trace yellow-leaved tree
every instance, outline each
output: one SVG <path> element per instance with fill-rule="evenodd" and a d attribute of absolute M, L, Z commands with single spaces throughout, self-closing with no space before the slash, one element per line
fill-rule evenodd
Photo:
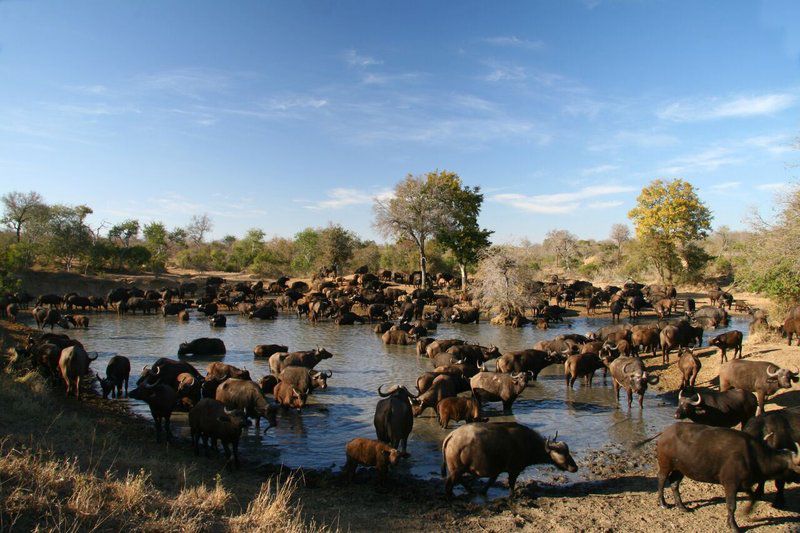
<path fill-rule="evenodd" d="M 652 262 L 662 280 L 671 283 L 676 273 L 683 272 L 691 276 L 698 273 L 709 258 L 694 242 L 707 236 L 711 228 L 712 213 L 700 199 L 692 184 L 681 179 L 667 180 L 656 179 L 644 188 L 638 197 L 636 206 L 627 215 L 633 221 L 642 254 Z"/>

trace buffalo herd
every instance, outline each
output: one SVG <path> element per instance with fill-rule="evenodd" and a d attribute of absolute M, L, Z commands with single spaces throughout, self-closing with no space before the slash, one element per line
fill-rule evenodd
<path fill-rule="evenodd" d="M 738 529 L 734 515 L 737 491 L 746 491 L 752 500 L 763 493 L 766 480 L 776 480 L 776 506 L 784 503 L 784 483 L 800 480 L 800 416 L 787 411 L 763 412 L 766 399 L 799 381 L 798 372 L 770 363 L 742 358 L 743 333 L 733 330 L 711 338 L 707 344 L 720 352 L 719 390 L 695 387 L 701 363 L 694 350 L 702 345 L 705 330 L 727 325 L 734 296 L 716 287 L 707 294 L 711 305 L 697 307 L 693 298 L 679 299 L 674 286 L 629 284 L 599 288 L 587 282 L 554 280 L 532 284 L 530 306 L 494 317 L 490 322 L 519 328 L 530 322 L 541 328 L 563 320 L 581 300 L 590 316 L 607 306 L 613 321 L 595 332 L 562 334 L 523 350 L 502 352 L 501 348 L 434 336 L 440 322 L 479 323 L 481 311 L 465 292 L 439 291 L 417 286 L 409 290 L 394 284 L 419 280 L 387 271 L 373 274 L 363 267 L 351 278 L 333 278 L 322 273 L 308 283 L 283 277 L 268 283 L 231 283 L 213 276 L 203 284 L 187 282 L 157 291 L 118 286 L 103 297 L 46 294 L 36 298 L 24 293 L 0 297 L 0 315 L 17 322 L 21 310 L 35 304 L 30 313 L 39 331 L 16 349 L 17 355 L 64 383 L 67 396 L 80 397 L 82 382 L 90 382 L 90 365 L 95 359 L 79 341 L 53 329 L 89 328 L 89 311 L 160 315 L 185 321 L 196 315 L 208 321 L 211 330 L 227 326 L 226 314 L 237 312 L 246 320 L 274 320 L 288 311 L 315 323 L 329 320 L 341 326 L 369 323 L 384 344 L 414 346 L 417 356 L 430 360 L 430 369 L 416 379 L 416 394 L 397 382 L 378 387 L 374 418 L 376 440 L 359 437 L 346 444 L 344 477 L 351 480 L 358 465 L 377 468 L 379 483 L 386 480 L 390 468 L 409 455 L 407 450 L 415 419 L 430 407 L 444 430 L 455 422 L 465 421 L 443 439 L 442 474 L 448 499 L 466 476 L 488 478 L 487 490 L 502 472 L 508 474 L 509 496 L 513 497 L 517 477 L 528 465 L 549 464 L 572 473 L 578 469 L 567 444 L 518 423 L 490 421 L 482 412 L 484 404 L 496 402 L 509 414 L 516 400 L 547 366 L 562 365 L 568 390 L 580 379 L 589 388 L 598 369 L 611 377 L 615 397 L 624 389 L 629 411 L 635 395 L 642 410 L 647 387 L 659 382 L 642 357 L 659 357 L 664 369 L 675 351 L 682 380 L 675 419 L 683 420 L 657 434 L 658 502 L 665 507 L 664 488 L 671 485 L 675 506 L 686 511 L 678 488 L 683 477 L 724 486 L 730 528 Z M 130 360 L 119 354 L 109 359 L 104 378 L 97 374 L 103 398 L 128 396 L 148 404 L 156 429 L 156 440 L 171 439 L 170 420 L 174 411 L 187 411 L 193 449 L 199 455 L 201 438 L 207 455 L 221 442 L 229 468 L 239 467 L 239 438 L 252 419 L 259 431 L 262 417 L 270 428 L 276 425 L 278 409 L 304 409 L 310 396 L 326 389 L 335 372 L 314 368 L 337 357 L 323 347 L 293 351 L 283 344 L 255 345 L 252 357 L 268 361 L 270 373 L 256 381 L 248 370 L 216 361 L 209 364 L 204 375 L 191 362 L 193 356 L 223 358 L 227 350 L 222 340 L 211 336 L 180 343 L 175 358 L 163 357 L 143 368 L 129 395 Z M 791 341 L 800 331 L 800 306 L 776 329 Z M 751 328 L 768 323 L 764 312 L 751 309 Z M 436 276 L 438 290 L 456 287 L 454 277 Z M 657 320 L 648 322 L 638 320 L 644 310 L 651 309 Z M 627 310 L 629 322 L 619 322 Z"/>

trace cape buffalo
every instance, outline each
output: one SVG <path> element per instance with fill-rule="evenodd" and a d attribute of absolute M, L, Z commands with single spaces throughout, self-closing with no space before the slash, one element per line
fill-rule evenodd
<path fill-rule="evenodd" d="M 277 425 L 276 419 L 275 408 L 268 403 L 257 384 L 252 381 L 230 378 L 221 383 L 216 390 L 215 399 L 221 402 L 229 409 L 243 409 L 248 417 L 255 418 L 256 428 L 260 430 L 260 420 L 263 416 L 267 421 L 268 425 L 265 431 Z"/>
<path fill-rule="evenodd" d="M 379 440 L 390 445 L 394 448 L 401 448 L 404 453 L 406 450 L 408 437 L 413 427 L 414 416 L 413 418 L 411 400 L 412 396 L 405 387 L 396 385 L 384 394 L 379 386 L 378 393 L 382 399 L 377 402 L 374 418 L 374 424 L 377 436 Z"/>
<path fill-rule="evenodd" d="M 800 442 L 800 414 L 786 409 L 763 414 L 748 421 L 743 430 L 746 433 L 763 442 L 768 446 L 776 450 L 787 449 L 792 449 L 796 442 Z M 779 509 L 785 505 L 784 493 L 784 486 L 787 481 L 796 483 L 800 482 L 800 476 L 793 474 L 775 480 L 777 493 L 773 505 Z M 764 483 L 760 482 L 756 490 L 757 496 L 764 493 Z"/>
<path fill-rule="evenodd" d="M 719 427 L 732 427 L 738 424 L 743 425 L 755 415 L 758 405 L 757 400 L 753 393 L 737 389 L 721 392 L 709 389 L 703 389 L 690 396 L 684 396 L 683 391 L 679 391 L 679 402 L 675 415 L 676 419 L 689 419 L 697 423 Z"/>
<path fill-rule="evenodd" d="M 470 383 L 473 394 L 479 403 L 500 401 L 503 405 L 504 412 L 510 412 L 513 403 L 526 387 L 529 376 L 527 372 L 522 373 L 508 374 L 489 372 L 481 372 L 470 378 Z"/>
<path fill-rule="evenodd" d="M 255 347 L 253 352 L 255 357 L 269 357 L 275 353 L 280 352 L 288 352 L 288 347 L 284 345 L 270 344 L 262 344 Z"/>
<path fill-rule="evenodd" d="M 351 482 L 358 465 L 373 467 L 377 470 L 379 483 L 385 482 L 390 466 L 395 466 L 401 458 L 409 457 L 409 454 L 404 451 L 399 451 L 395 448 L 383 442 L 364 438 L 355 438 L 348 442 L 346 446 L 346 462 L 343 471 L 347 481 Z"/>
<path fill-rule="evenodd" d="M 210 438 L 212 448 L 216 450 L 217 438 L 221 441 L 228 463 L 231 457 L 230 443 L 233 453 L 233 465 L 238 468 L 239 464 L 238 446 L 242 431 L 246 424 L 246 418 L 241 411 L 228 411 L 222 403 L 210 398 L 203 398 L 189 412 L 188 417 L 195 454 L 199 456 L 199 439 L 203 438 L 205 450 L 208 454 Z"/>
<path fill-rule="evenodd" d="M 74 388 L 76 398 L 80 398 L 80 384 L 81 378 L 89 373 L 89 366 L 92 361 L 96 360 L 98 356 L 92 357 L 81 347 L 77 346 L 70 346 L 62 350 L 59 359 L 59 369 L 66 386 L 66 396 L 69 396 L 70 391 Z"/>
<path fill-rule="evenodd" d="M 205 356 L 224 355 L 226 352 L 226 348 L 222 339 L 214 338 L 199 338 L 189 342 L 181 343 L 178 350 L 178 355 L 181 356 L 191 355 L 200 356 Z"/>
<path fill-rule="evenodd" d="M 443 460 L 441 470 L 442 477 L 446 476 L 445 491 L 448 498 L 452 498 L 454 485 L 461 482 L 463 474 L 470 473 L 477 477 L 489 477 L 486 490 L 493 484 L 499 475 L 504 472 L 508 472 L 509 498 L 513 498 L 516 480 L 520 473 L 529 465 L 546 463 L 553 464 L 562 470 L 573 472 L 577 471 L 577 466 L 571 456 L 566 443 L 544 438 L 534 430 L 514 422 L 482 422 L 464 425 L 453 431 L 443 442 L 442 451 Z"/>
<path fill-rule="evenodd" d="M 103 394 L 103 398 L 108 398 L 109 394 L 113 392 L 114 398 L 119 398 L 122 394 L 123 384 L 125 391 L 125 395 L 128 396 L 128 385 L 131 366 L 128 358 L 120 355 L 114 355 L 108 362 L 106 370 L 106 379 L 100 379 L 100 382 Z"/>
<path fill-rule="evenodd" d="M 720 385 L 719 383 L 720 392 L 735 388 L 755 393 L 758 400 L 758 414 L 763 413 L 766 399 L 782 388 L 791 388 L 793 382 L 799 381 L 798 372 L 780 368 L 776 365 L 765 361 L 752 361 L 737 359 L 721 365 L 719 375 Z"/>
<path fill-rule="evenodd" d="M 643 400 L 648 384 L 656 384 L 659 380 L 658 376 L 648 375 L 643 362 L 639 358 L 633 357 L 619 357 L 610 363 L 608 367 L 612 377 L 615 395 L 618 401 L 619 395 L 619 391 L 622 387 L 627 391 L 628 409 L 630 409 L 632 404 L 632 398 L 634 392 L 639 395 L 639 401 L 640 409 L 643 408 Z"/>
<path fill-rule="evenodd" d="M 503 355 L 497 360 L 496 366 L 497 372 L 508 373 L 530 372 L 531 379 L 536 380 L 540 372 L 549 365 L 555 364 L 559 364 L 565 361 L 565 357 L 562 353 L 544 351 L 535 349 L 520 350 L 522 351 L 509 352 Z"/>
<path fill-rule="evenodd" d="M 437 403 L 435 408 L 440 425 L 443 429 L 447 429 L 450 421 L 458 421 L 463 420 L 469 423 L 474 422 L 485 422 L 489 419 L 480 417 L 480 405 L 474 398 L 470 398 L 455 396 L 451 396 L 443 399 Z"/>
<path fill-rule="evenodd" d="M 300 366 L 312 369 L 323 360 L 332 358 L 334 355 L 323 348 L 318 348 L 313 350 L 293 352 L 289 353 L 277 352 L 270 356 L 269 363 L 271 373 L 278 376 L 282 370 L 289 366 Z"/>
<path fill-rule="evenodd" d="M 721 362 L 722 363 L 727 361 L 726 350 L 732 348 L 734 351 L 733 358 L 742 357 L 742 345 L 743 333 L 737 330 L 733 330 L 717 336 L 710 341 L 708 345 L 720 348 Z"/>
<path fill-rule="evenodd" d="M 148 404 L 156 429 L 156 441 L 159 442 L 163 423 L 166 434 L 167 441 L 171 441 L 170 422 L 171 415 L 178 401 L 178 395 L 176 389 L 159 381 L 153 383 L 143 382 L 135 389 L 130 392 L 130 398 L 141 400 Z"/>

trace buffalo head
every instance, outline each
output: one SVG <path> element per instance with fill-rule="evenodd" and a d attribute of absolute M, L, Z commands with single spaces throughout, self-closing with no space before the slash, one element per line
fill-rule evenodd
<path fill-rule="evenodd" d="M 545 448 L 551 460 L 559 469 L 571 472 L 576 472 L 578 468 L 574 460 L 571 456 L 568 445 L 562 441 L 557 441 L 558 434 L 557 431 L 553 439 L 547 438 L 545 442 Z"/>

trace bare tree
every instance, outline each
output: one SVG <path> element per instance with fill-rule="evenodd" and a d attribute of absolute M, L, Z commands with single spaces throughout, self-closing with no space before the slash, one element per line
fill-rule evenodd
<path fill-rule="evenodd" d="M 547 233 L 543 243 L 545 247 L 549 249 L 555 254 L 556 260 L 556 267 L 563 265 L 565 269 L 569 272 L 571 268 L 572 259 L 577 250 L 577 236 L 566 230 L 552 230 Z"/>
<path fill-rule="evenodd" d="M 40 194 L 33 191 L 26 193 L 15 191 L 6 194 L 2 198 L 2 202 L 4 206 L 4 212 L 2 222 L 15 231 L 16 235 L 16 241 L 20 243 L 21 237 L 21 232 L 23 225 L 31 219 L 37 209 L 44 206 L 43 200 Z"/>
<path fill-rule="evenodd" d="M 535 271 L 527 266 L 524 258 L 522 249 L 509 246 L 496 246 L 489 249 L 483 256 L 478 265 L 477 280 L 477 294 L 482 306 L 488 309 L 496 308 L 504 316 L 524 315 L 525 307 L 529 304 L 531 296 L 529 292 L 529 288 Z"/>
<path fill-rule="evenodd" d="M 436 234 L 444 226 L 448 224 L 448 211 L 445 203 L 441 201 L 436 185 L 438 173 L 430 173 L 424 176 L 415 176 L 409 175 L 395 187 L 394 196 L 387 200 L 376 199 L 374 206 L 375 219 L 374 226 L 384 237 L 406 238 L 414 242 L 417 247 L 419 254 L 422 287 L 426 286 L 427 271 L 426 266 L 427 261 L 425 249 L 426 242 Z"/>
<path fill-rule="evenodd" d="M 622 246 L 631 239 L 631 229 L 625 224 L 619 223 L 612 225 L 609 237 L 617 245 L 617 261 L 618 263 L 621 259 Z"/>
<path fill-rule="evenodd" d="M 206 212 L 205 214 L 192 216 L 191 222 L 186 228 L 186 232 L 189 238 L 196 244 L 200 244 L 203 242 L 205 235 L 212 230 L 213 226 L 212 221 Z"/>

